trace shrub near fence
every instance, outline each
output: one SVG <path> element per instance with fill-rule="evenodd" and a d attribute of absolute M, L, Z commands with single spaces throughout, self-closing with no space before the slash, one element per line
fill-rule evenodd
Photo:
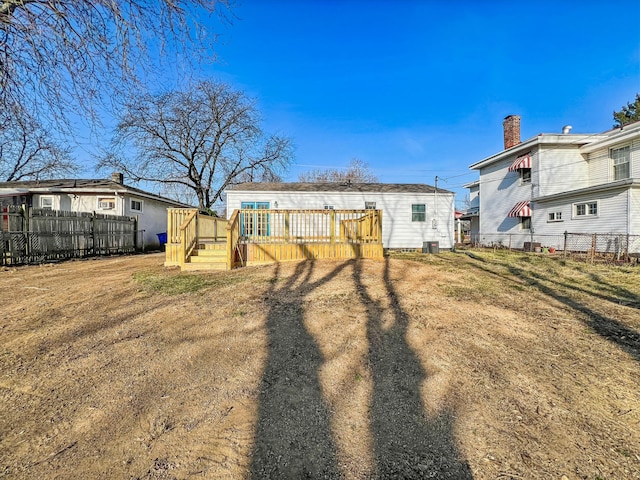
<path fill-rule="evenodd" d="M 634 235 L 607 233 L 572 233 L 566 232 L 561 235 L 515 234 L 474 234 L 471 238 L 472 244 L 484 247 L 524 250 L 528 246 L 532 249 L 538 245 L 542 248 L 552 249 L 562 254 L 580 258 L 581 257 L 593 259 L 597 256 L 601 258 L 615 260 L 628 260 L 640 257 L 640 235 Z"/>
<path fill-rule="evenodd" d="M 25 209 L 19 206 L 4 206 L 1 214 L 2 218 L 0 234 L 0 265 L 12 265 L 107 254 L 120 253 L 131 253 L 142 247 L 138 242 L 137 221 L 135 217 L 116 216 L 83 212 L 73 212 L 38 209 Z"/>

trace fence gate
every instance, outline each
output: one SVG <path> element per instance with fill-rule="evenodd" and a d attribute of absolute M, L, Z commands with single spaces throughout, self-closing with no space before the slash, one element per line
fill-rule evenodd
<path fill-rule="evenodd" d="M 0 223 L 0 265 L 17 264 L 24 263 L 27 255 L 26 217 L 25 212 L 22 206 L 14 205 L 5 205 L 1 207 L 2 219 Z"/>

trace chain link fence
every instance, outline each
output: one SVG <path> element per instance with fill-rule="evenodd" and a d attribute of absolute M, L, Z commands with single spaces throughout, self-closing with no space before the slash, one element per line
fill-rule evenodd
<path fill-rule="evenodd" d="M 509 249 L 569 256 L 573 258 L 591 261 L 640 262 L 640 235 L 617 234 L 611 233 L 566 233 L 558 235 L 521 234 L 486 234 L 480 233 L 471 235 L 471 245 L 499 249 Z"/>

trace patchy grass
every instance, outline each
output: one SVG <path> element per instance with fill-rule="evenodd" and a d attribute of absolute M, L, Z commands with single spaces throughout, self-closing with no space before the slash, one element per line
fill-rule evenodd
<path fill-rule="evenodd" d="M 161 272 L 137 272 L 132 275 L 132 279 L 146 291 L 168 295 L 193 294 L 200 293 L 205 290 L 222 288 L 248 281 L 246 276 L 242 275 L 238 271 L 232 272 L 196 273 L 178 273 L 170 270 Z"/>
<path fill-rule="evenodd" d="M 0 474 L 3 479 L 59 478 L 310 478 L 379 479 L 393 478 L 518 479 L 640 479 L 640 268 L 582 264 L 558 256 L 476 250 L 460 253 L 393 255 L 383 261 L 322 261 L 293 263 L 212 273 L 184 273 L 162 267 L 162 255 L 104 259 L 0 271 L 0 288 L 20 294 L 4 296 L 0 318 Z"/>

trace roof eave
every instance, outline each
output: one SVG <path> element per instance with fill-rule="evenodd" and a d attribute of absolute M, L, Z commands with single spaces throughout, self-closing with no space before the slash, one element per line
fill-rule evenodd
<path fill-rule="evenodd" d="M 537 145 L 547 144 L 558 145 L 576 145 L 582 148 L 582 145 L 594 142 L 601 138 L 609 138 L 605 135 L 597 134 L 540 134 L 519 144 L 495 154 L 469 166 L 469 169 L 478 170 L 515 154 L 528 150 Z"/>
<path fill-rule="evenodd" d="M 533 201 L 542 203 L 574 196 L 611 190 L 614 190 L 628 188 L 640 188 L 640 178 L 631 178 L 623 180 L 591 186 L 579 189 L 534 198 Z"/>

